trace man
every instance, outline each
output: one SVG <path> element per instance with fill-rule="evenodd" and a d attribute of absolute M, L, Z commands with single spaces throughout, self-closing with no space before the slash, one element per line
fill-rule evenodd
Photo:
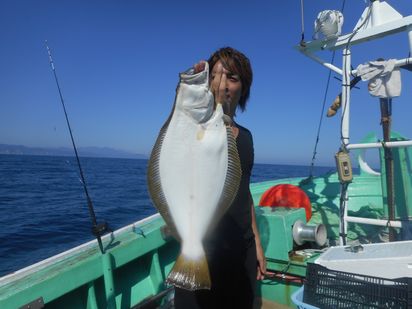
<path fill-rule="evenodd" d="M 242 177 L 237 195 L 228 210 L 211 233 L 204 241 L 205 248 L 211 276 L 211 290 L 188 291 L 176 287 L 175 298 L 175 308 L 252 308 L 255 296 L 256 280 L 263 279 L 266 269 L 266 264 L 255 219 L 254 206 L 249 187 L 254 158 L 253 140 L 250 131 L 236 123 L 234 119 L 237 109 L 244 111 L 249 97 L 253 75 L 249 59 L 242 53 L 230 47 L 225 47 L 216 51 L 208 60 L 210 70 L 209 77 L 210 89 L 214 95 L 215 105 L 221 103 L 226 115 L 230 118 L 229 122 L 236 139 L 242 170 Z M 204 70 L 205 62 L 200 62 L 194 66 L 196 73 Z"/>

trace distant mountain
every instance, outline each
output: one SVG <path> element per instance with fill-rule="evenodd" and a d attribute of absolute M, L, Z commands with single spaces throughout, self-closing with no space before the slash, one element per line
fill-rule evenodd
<path fill-rule="evenodd" d="M 36 155 L 59 156 L 74 156 L 74 150 L 70 148 L 64 147 L 52 148 L 30 147 L 20 145 L 16 145 L 0 144 L 0 154 L 27 155 Z M 78 150 L 79 156 L 84 157 L 98 157 L 117 158 L 140 159 L 147 159 L 148 157 L 142 154 L 135 154 L 128 152 L 111 148 L 105 147 L 79 147 Z"/>

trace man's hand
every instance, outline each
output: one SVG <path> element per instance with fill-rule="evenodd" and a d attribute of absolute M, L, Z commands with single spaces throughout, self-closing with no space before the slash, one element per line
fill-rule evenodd
<path fill-rule="evenodd" d="M 227 72 L 220 61 L 218 61 L 212 69 L 212 71 L 210 75 L 210 88 L 213 94 L 215 99 L 215 103 L 221 103 L 224 107 L 227 102 L 227 87 L 226 83 L 227 79 Z"/>
<path fill-rule="evenodd" d="M 193 66 L 194 70 L 194 72 L 195 74 L 200 72 L 204 70 L 205 68 L 205 63 L 207 63 L 203 60 L 201 61 L 200 61 Z"/>
<path fill-rule="evenodd" d="M 258 262 L 257 269 L 257 280 L 263 280 L 266 274 L 266 259 L 264 255 L 262 247 L 260 244 L 256 243 L 257 261 Z"/>

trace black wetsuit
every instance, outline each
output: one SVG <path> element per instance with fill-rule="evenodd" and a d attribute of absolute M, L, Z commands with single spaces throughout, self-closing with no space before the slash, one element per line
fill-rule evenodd
<path fill-rule="evenodd" d="M 177 288 L 175 290 L 175 309 L 207 308 L 213 309 L 220 308 L 252 308 L 255 293 L 257 269 L 256 248 L 252 227 L 251 206 L 252 201 L 249 186 L 254 157 L 253 142 L 251 132 L 239 125 L 239 133 L 237 139 L 237 146 L 242 168 L 242 178 L 236 198 L 213 232 L 203 241 L 208 261 L 211 278 L 211 290 L 200 290 L 193 292 Z"/>

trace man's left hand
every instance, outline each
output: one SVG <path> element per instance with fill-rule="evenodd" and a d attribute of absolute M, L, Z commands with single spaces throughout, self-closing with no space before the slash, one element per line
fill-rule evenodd
<path fill-rule="evenodd" d="M 266 274 L 266 260 L 261 244 L 256 244 L 257 260 L 257 280 L 263 280 Z"/>

